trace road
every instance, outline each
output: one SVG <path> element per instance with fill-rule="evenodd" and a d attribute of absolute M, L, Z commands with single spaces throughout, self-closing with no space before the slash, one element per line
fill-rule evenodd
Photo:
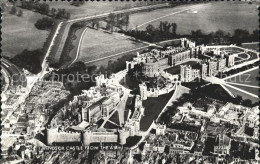
<path fill-rule="evenodd" d="M 88 27 L 86 28 L 85 29 L 82 33 L 82 34 L 80 38 L 79 44 L 77 50 L 76 56 L 75 59 L 67 66 L 69 67 L 78 60 L 78 59 L 80 52 L 79 54 L 80 50 L 80 49 L 82 42 L 82 40 L 84 36 L 86 31 L 87 31 Z"/>
<path fill-rule="evenodd" d="M 39 73 L 37 75 L 33 81 L 29 84 L 27 85 L 27 89 L 25 93 L 21 94 L 18 99 L 14 106 L 13 111 L 14 112 L 16 111 L 18 107 L 24 103 L 26 99 L 29 95 L 34 85 L 37 81 L 42 79 L 47 71 L 48 66 L 47 59 L 49 57 L 51 49 L 54 44 L 55 39 L 57 36 L 59 32 L 62 22 L 61 22 L 58 26 L 55 33 L 53 37 L 50 45 L 43 60 L 42 65 L 42 71 Z M 3 125 L 8 118 L 12 115 L 11 111 L 5 118 L 2 122 L 1 125 Z"/>

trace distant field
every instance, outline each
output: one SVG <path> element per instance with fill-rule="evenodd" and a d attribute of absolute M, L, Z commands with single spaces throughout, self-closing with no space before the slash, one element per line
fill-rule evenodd
<path fill-rule="evenodd" d="M 71 15 L 71 19 L 76 18 L 77 18 L 99 14 L 111 12 L 115 10 L 121 9 L 126 6 L 130 6 L 132 7 L 136 5 L 138 2 L 140 5 L 140 2 L 128 1 L 121 2 L 113 1 L 102 1 L 102 3 L 101 3 L 97 1 L 87 1 L 82 5 L 78 7 L 71 5 L 71 3 L 67 1 L 58 2 L 54 1 L 46 1 L 46 3 L 50 4 L 50 7 L 53 8 L 63 8 L 67 10 Z"/>
<path fill-rule="evenodd" d="M 251 32 L 256 29 L 258 29 L 258 12 L 256 4 L 249 5 L 247 2 L 210 2 L 212 3 L 201 4 L 189 6 L 180 6 L 173 8 L 160 9 L 153 11 L 145 13 L 137 13 L 130 16 L 130 24 L 129 28 L 134 28 L 145 23 L 153 20 L 158 19 L 152 22 L 146 24 L 138 28 L 141 29 L 145 29 L 148 24 L 152 24 L 153 26 L 158 27 L 160 21 L 167 21 L 171 23 L 177 23 L 177 33 L 184 34 L 189 34 L 193 30 L 201 29 L 202 31 L 207 33 L 215 31 L 219 29 L 232 33 L 235 29 L 240 28 L 249 30 Z M 172 13 L 183 10 L 190 7 L 196 7 L 196 8 L 173 15 L 171 15 Z M 164 16 L 168 16 L 161 19 L 159 18 Z"/>
<path fill-rule="evenodd" d="M 122 35 L 117 33 L 109 34 L 104 32 L 91 29 L 88 29 L 85 34 L 80 48 L 80 54 L 78 60 L 79 61 L 88 61 L 97 59 L 111 55 L 118 53 L 119 53 L 133 49 L 144 46 L 146 46 L 146 44 L 141 43 L 133 41 L 130 40 L 125 37 L 121 36 Z"/>
<path fill-rule="evenodd" d="M 49 33 L 48 31 L 39 30 L 35 28 L 34 23 L 39 19 L 43 17 L 45 17 L 41 15 L 34 12 L 22 9 L 23 13 L 23 17 L 17 17 L 19 16 L 9 14 L 7 11 L 2 15 L 2 55 L 5 56 L 9 57 L 13 57 L 19 53 L 21 53 L 24 49 L 33 50 L 37 49 L 42 47 Z M 20 10 L 20 7 L 16 9 Z M 10 9 L 10 5 L 8 8 Z"/>

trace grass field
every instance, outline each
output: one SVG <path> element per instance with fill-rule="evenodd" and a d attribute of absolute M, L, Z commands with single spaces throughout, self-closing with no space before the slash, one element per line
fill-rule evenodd
<path fill-rule="evenodd" d="M 115 1 L 102 1 L 102 3 L 101 3 L 97 1 L 84 1 L 86 2 L 82 5 L 77 7 L 69 4 L 71 3 L 67 1 L 58 2 L 56 1 L 46 1 L 50 6 L 52 8 L 62 8 L 71 13 L 71 19 L 75 18 L 79 18 L 81 17 L 94 15 L 111 12 L 115 10 L 121 9 L 127 5 L 129 8 L 129 6 L 134 7 L 137 3 L 141 3 L 140 2 L 128 1 L 124 1 L 124 3 Z"/>
<path fill-rule="evenodd" d="M 8 11 L 5 11 L 2 16 L 2 31 L 1 29 L 2 35 L 2 55 L 5 56 L 9 57 L 13 57 L 19 53 L 21 53 L 24 49 L 33 50 L 37 49 L 42 47 L 49 33 L 48 31 L 38 30 L 34 25 L 35 22 L 39 19 L 43 17 L 45 17 L 41 15 L 27 10 L 21 9 L 23 12 L 23 16 L 19 17 L 15 15 L 11 15 Z M 9 11 L 11 6 L 8 6 Z M 16 9 L 20 10 L 20 7 Z"/>
<path fill-rule="evenodd" d="M 244 74 L 237 76 L 234 77 L 226 80 L 224 81 L 230 82 L 249 85 L 255 86 L 259 86 L 259 80 L 258 82 L 259 74 L 259 69 L 255 69 L 257 70 L 254 70 L 250 72 L 248 72 Z"/>
<path fill-rule="evenodd" d="M 80 54 L 78 60 L 81 61 L 89 61 L 112 55 L 140 47 L 145 46 L 147 46 L 145 44 L 138 42 L 132 41 L 124 37 L 117 33 L 109 34 L 102 31 L 92 30 L 94 29 L 88 29 L 84 35 L 80 49 Z"/>
<path fill-rule="evenodd" d="M 190 6 L 179 6 L 174 8 L 168 9 L 161 9 L 145 13 L 137 13 L 130 16 L 130 24 L 129 28 L 134 28 L 137 26 L 158 18 L 159 19 L 151 22 L 146 24 L 138 28 L 140 29 L 145 29 L 148 24 L 152 24 L 153 26 L 158 27 L 160 21 L 167 21 L 171 23 L 177 23 L 177 33 L 184 34 L 189 34 L 193 30 L 201 29 L 204 32 L 209 33 L 215 31 L 219 29 L 232 33 L 235 29 L 240 28 L 249 30 L 251 32 L 256 29 L 258 29 L 258 12 L 256 4 L 249 5 L 247 2 L 212 2 L 210 3 L 194 5 L 191 7 L 196 7 L 196 9 L 185 11 L 174 15 L 170 15 L 171 14 L 175 12 L 183 10 L 188 8 Z M 159 18 L 167 15 L 169 16 L 160 19 Z"/>
<path fill-rule="evenodd" d="M 258 71 L 259 73 L 259 69 L 257 69 L 252 71 L 241 75 L 237 76 L 234 77 L 226 80 L 227 82 L 231 82 L 233 83 L 249 85 L 254 86 L 259 86 L 259 79 L 258 81 L 259 76 Z M 260 100 L 258 99 L 246 94 L 232 88 L 228 87 L 227 87 L 235 96 L 239 95 L 243 97 L 245 99 L 249 99 L 253 101 L 251 102 L 256 102 Z M 238 88 L 256 95 L 259 95 L 259 90 L 258 88 L 254 88 L 245 86 L 242 86 L 234 84 L 229 84 L 231 85 Z"/>
<path fill-rule="evenodd" d="M 241 92 L 232 88 L 231 88 L 227 86 L 226 85 L 227 89 L 229 89 L 234 95 L 235 96 L 239 96 L 237 95 L 242 96 L 243 99 L 248 99 L 252 101 L 253 103 L 258 102 L 259 102 L 259 98 L 256 98 L 249 95 Z"/>
<path fill-rule="evenodd" d="M 148 130 L 148 129 L 153 121 L 154 119 L 155 121 L 162 110 L 165 106 L 172 96 L 174 92 L 173 90 L 172 92 L 171 92 L 167 94 L 161 95 L 158 97 L 150 97 L 146 100 L 143 101 L 143 105 L 145 109 L 144 114 L 145 115 L 141 118 L 140 125 L 140 130 L 144 131 Z"/>
<path fill-rule="evenodd" d="M 244 86 L 232 84 L 232 86 L 233 86 L 246 91 L 256 95 L 259 95 L 259 89 L 257 88 L 255 88 Z"/>

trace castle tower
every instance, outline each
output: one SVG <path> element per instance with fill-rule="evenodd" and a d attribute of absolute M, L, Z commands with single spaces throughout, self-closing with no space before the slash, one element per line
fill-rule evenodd
<path fill-rule="evenodd" d="M 103 74 L 99 76 L 98 76 L 95 78 L 96 82 L 96 86 L 101 86 L 104 81 L 104 79 L 105 79 Z"/>
<path fill-rule="evenodd" d="M 86 131 L 83 135 L 83 144 L 86 146 L 90 145 L 91 141 L 91 137 L 92 133 L 91 131 Z"/>
<path fill-rule="evenodd" d="M 201 75 L 202 79 L 205 79 L 207 75 L 207 67 L 208 67 L 206 63 L 204 63 L 202 64 L 202 68 Z"/>
<path fill-rule="evenodd" d="M 119 136 L 119 144 L 121 145 L 125 145 L 126 144 L 127 134 L 125 130 L 125 128 L 118 130 Z"/>
<path fill-rule="evenodd" d="M 141 99 L 146 100 L 147 98 L 147 87 L 145 83 L 141 84 L 139 84 L 140 91 Z"/>
<path fill-rule="evenodd" d="M 47 133 L 46 131 L 47 135 L 47 145 L 53 145 L 54 141 L 55 143 L 55 137 L 56 139 L 55 135 L 58 131 L 58 129 L 56 128 L 47 128 Z"/>
<path fill-rule="evenodd" d="M 185 39 L 183 37 L 181 40 L 181 47 L 184 48 L 185 48 Z"/>

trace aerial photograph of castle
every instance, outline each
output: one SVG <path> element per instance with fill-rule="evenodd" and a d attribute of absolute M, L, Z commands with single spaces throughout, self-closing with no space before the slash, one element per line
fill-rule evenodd
<path fill-rule="evenodd" d="M 260 0 L 222 1 L 84 1 L 66 1 L 0 0 L 2 18 L 1 29 L 1 154 L 0 162 L 5 164 L 145 164 L 260 164 L 259 143 L 259 21 Z"/>

